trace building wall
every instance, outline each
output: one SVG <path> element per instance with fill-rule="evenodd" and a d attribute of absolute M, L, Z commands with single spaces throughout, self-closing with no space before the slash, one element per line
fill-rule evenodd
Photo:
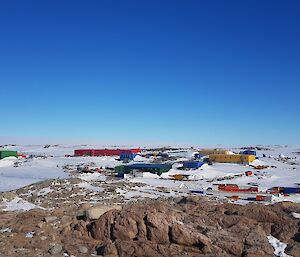
<path fill-rule="evenodd" d="M 210 155 L 209 156 L 209 160 L 214 162 L 231 163 L 248 163 L 253 161 L 257 158 L 256 157 L 252 155 L 230 154 L 232 155 L 224 154 L 212 154 Z"/>
<path fill-rule="evenodd" d="M 199 168 L 204 164 L 203 162 L 191 161 L 185 161 L 187 162 L 183 162 L 183 167 L 187 169 L 195 169 Z"/>
<path fill-rule="evenodd" d="M 18 156 L 17 151 L 5 150 L 1 150 L 0 153 L 0 159 L 7 157 L 12 157 L 10 156 L 16 157 Z"/>

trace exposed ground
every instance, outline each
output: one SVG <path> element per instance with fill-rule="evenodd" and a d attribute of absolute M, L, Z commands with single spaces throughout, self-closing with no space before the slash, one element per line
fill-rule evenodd
<path fill-rule="evenodd" d="M 284 252 L 295 257 L 300 257 L 300 220 L 296 218 L 300 211 L 300 204 L 286 202 L 268 206 L 252 204 L 243 206 L 208 200 L 204 197 L 186 197 L 181 198 L 150 200 L 123 204 L 122 208 L 111 205 L 111 209 L 95 220 L 88 219 L 105 211 L 104 206 L 97 204 L 98 208 L 90 209 L 90 205 L 86 204 L 76 207 L 72 205 L 64 205 L 58 206 L 52 210 L 34 209 L 22 212 L 0 212 L 0 225 L 2 229 L 0 235 L 0 253 L 5 256 L 59 256 L 63 255 L 68 256 L 138 256 L 228 256 L 253 256 L 269 257 L 274 256 L 274 248 L 269 244 L 267 236 L 271 235 L 288 245 Z M 95 211 L 88 215 L 86 209 Z"/>

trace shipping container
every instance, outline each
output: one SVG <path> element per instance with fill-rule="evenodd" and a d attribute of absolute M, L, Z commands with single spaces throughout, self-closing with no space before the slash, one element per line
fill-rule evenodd
<path fill-rule="evenodd" d="M 128 152 L 122 152 L 120 155 L 119 159 L 123 161 L 132 160 L 137 156 L 137 154 Z"/>
<path fill-rule="evenodd" d="M 180 180 L 178 181 L 184 180 L 188 180 L 189 176 L 190 175 L 182 174 L 175 174 L 170 176 L 175 180 Z"/>
<path fill-rule="evenodd" d="M 206 194 L 204 190 L 190 190 L 191 193 L 200 194 Z"/>
<path fill-rule="evenodd" d="M 236 195 L 231 195 L 233 196 L 228 196 L 228 199 L 235 201 L 239 200 L 240 198 L 240 196 Z"/>
<path fill-rule="evenodd" d="M 186 169 L 197 169 L 201 167 L 204 163 L 205 162 L 191 161 L 186 161 L 184 162 L 183 163 L 183 168 Z"/>
<path fill-rule="evenodd" d="M 296 187 L 272 187 L 267 190 L 267 193 L 274 194 L 282 194 L 286 195 L 293 194 L 300 194 L 300 188 Z"/>
<path fill-rule="evenodd" d="M 252 150 L 247 150 L 243 151 L 239 154 L 248 155 L 252 155 L 256 156 L 256 151 Z"/>
<path fill-rule="evenodd" d="M 280 193 L 285 194 L 299 194 L 300 192 L 300 188 L 294 187 L 283 187 Z"/>
<path fill-rule="evenodd" d="M 253 172 L 251 171 L 246 171 L 245 174 L 247 176 L 252 176 L 253 174 Z"/>
<path fill-rule="evenodd" d="M 281 192 L 282 188 L 280 187 L 274 187 L 267 189 L 267 191 L 266 192 L 270 194 L 279 194 Z"/>
<path fill-rule="evenodd" d="M 256 195 L 256 196 L 255 200 L 258 201 L 264 201 L 271 202 L 272 200 L 272 195 Z"/>
<path fill-rule="evenodd" d="M 265 200 L 265 196 L 263 195 L 256 195 L 256 196 L 255 200 L 258 201 L 264 201 Z"/>
<path fill-rule="evenodd" d="M 204 156 L 199 153 L 194 153 L 193 155 L 194 159 L 199 159 L 204 158 L 202 157 Z"/>
<path fill-rule="evenodd" d="M 0 159 L 2 159 L 6 157 L 18 157 L 17 151 L 11 150 L 0 150 Z"/>

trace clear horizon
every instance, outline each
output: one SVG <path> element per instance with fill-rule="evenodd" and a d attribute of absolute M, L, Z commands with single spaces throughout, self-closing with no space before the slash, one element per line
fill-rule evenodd
<path fill-rule="evenodd" d="M 126 1 L 29 1 L 1 2 L 0 7 L 1 36 L 0 45 L 0 91 L 1 101 L 0 132 L 1 138 L 21 138 L 110 142 L 152 142 L 166 144 L 207 145 L 252 145 L 285 144 L 300 145 L 300 105 L 299 101 L 300 85 L 300 3 L 296 1 L 220 1 L 144 1 L 130 0 Z"/>

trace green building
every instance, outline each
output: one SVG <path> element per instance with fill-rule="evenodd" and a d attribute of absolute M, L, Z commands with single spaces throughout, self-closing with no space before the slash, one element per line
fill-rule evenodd
<path fill-rule="evenodd" d="M 2 159 L 6 157 L 12 157 L 10 156 L 17 157 L 18 157 L 17 151 L 9 150 L 0 150 L 0 159 Z"/>
<path fill-rule="evenodd" d="M 133 163 L 135 164 L 127 165 L 123 165 L 115 167 L 115 172 L 127 174 L 133 171 L 149 172 L 160 175 L 165 172 L 168 172 L 172 167 L 172 165 L 170 164 L 155 164 L 137 163 Z"/>

